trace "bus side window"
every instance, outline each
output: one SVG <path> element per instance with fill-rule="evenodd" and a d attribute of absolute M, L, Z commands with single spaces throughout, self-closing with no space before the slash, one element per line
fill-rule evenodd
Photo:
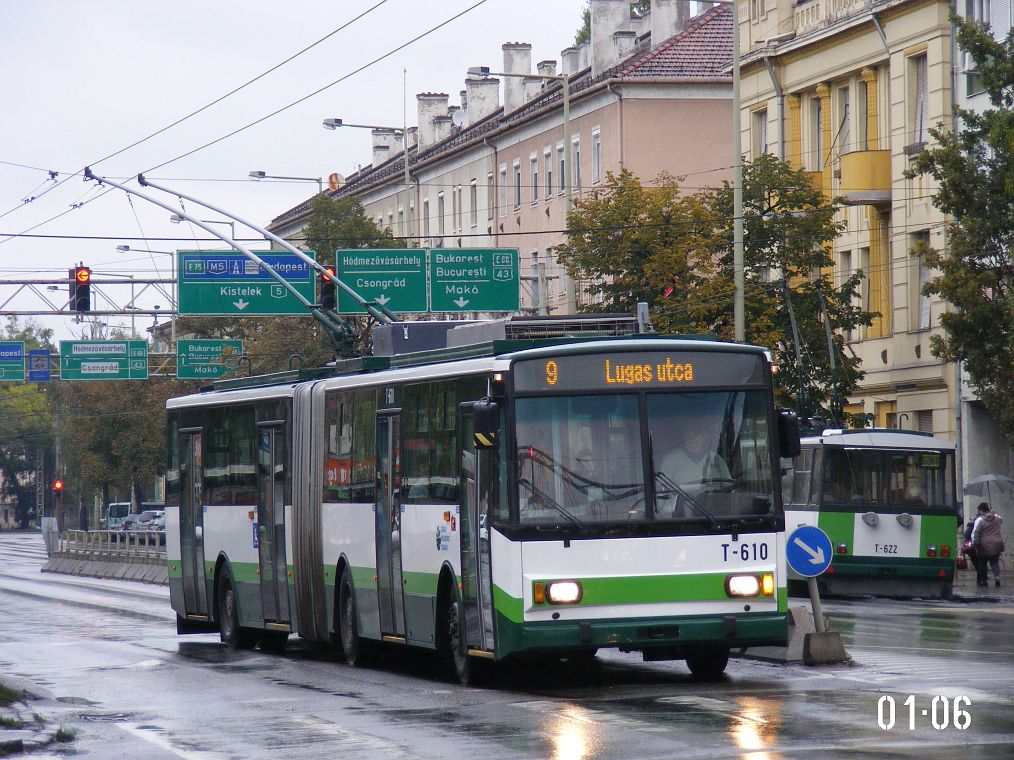
<path fill-rule="evenodd" d="M 787 503 L 796 504 L 807 504 L 810 500 L 810 488 L 813 463 L 813 448 L 804 448 L 795 459 L 795 466 L 792 472 L 792 479 L 791 490 L 787 498 Z"/>

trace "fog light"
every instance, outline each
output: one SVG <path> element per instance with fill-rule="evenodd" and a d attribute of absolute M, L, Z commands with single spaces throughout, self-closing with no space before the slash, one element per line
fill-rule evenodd
<path fill-rule="evenodd" d="M 775 583 L 773 574 L 769 573 L 765 573 L 761 579 L 761 590 L 763 595 L 768 596 L 773 596 L 775 589 Z"/>
<path fill-rule="evenodd" d="M 544 604 L 546 600 L 545 597 L 545 582 L 538 581 L 533 583 L 533 600 L 535 604 Z"/>
<path fill-rule="evenodd" d="M 926 551 L 927 557 L 937 557 L 937 547 L 934 545 L 928 545 Z"/>
<path fill-rule="evenodd" d="M 727 595 L 735 597 L 751 597 L 759 595 L 761 591 L 761 583 L 755 575 L 732 575 L 727 577 L 725 586 Z"/>
<path fill-rule="evenodd" d="M 546 597 L 551 604 L 572 604 L 577 602 L 581 599 L 582 593 L 581 585 L 575 581 L 552 581 L 546 585 Z"/>
<path fill-rule="evenodd" d="M 838 543 L 836 547 L 836 552 L 839 554 L 847 554 L 848 550 L 847 543 Z"/>

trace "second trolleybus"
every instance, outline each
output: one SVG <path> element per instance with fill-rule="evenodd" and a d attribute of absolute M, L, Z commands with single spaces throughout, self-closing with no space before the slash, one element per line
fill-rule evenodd
<path fill-rule="evenodd" d="M 181 633 L 215 630 L 232 646 L 282 646 L 289 635 L 337 644 L 352 663 L 377 646 L 409 646 L 439 651 L 449 676 L 465 683 L 475 662 L 535 654 L 580 660 L 607 646 L 642 653 L 645 659 L 685 659 L 694 674 L 723 672 L 732 648 L 785 643 L 787 600 L 779 461 L 798 450 L 798 427 L 793 414 L 774 409 L 769 360 L 760 348 L 644 335 L 615 339 L 497 341 L 461 359 L 443 352 L 349 360 L 316 372 L 227 382 L 168 402 L 167 533 L 171 599 Z"/>
<path fill-rule="evenodd" d="M 958 548 L 955 485 L 955 443 L 926 434 L 909 431 L 873 429 L 831 430 L 801 439 L 801 451 L 783 482 L 788 532 L 803 523 L 820 527 L 830 538 L 834 554 L 829 569 L 818 581 L 828 593 L 851 595 L 919 596 L 950 597 Z"/>

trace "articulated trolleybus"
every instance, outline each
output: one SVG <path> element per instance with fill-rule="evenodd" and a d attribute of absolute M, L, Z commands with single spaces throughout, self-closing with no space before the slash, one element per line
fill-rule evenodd
<path fill-rule="evenodd" d="M 818 436 L 804 437 L 793 469 L 783 479 L 787 531 L 801 524 L 818 525 L 830 538 L 834 552 L 830 568 L 818 581 L 828 593 L 853 595 L 917 596 L 950 597 L 956 557 L 955 443 L 918 432 L 874 429 L 840 430 L 831 429 Z M 797 580 L 790 570 L 790 580 Z"/>
<path fill-rule="evenodd" d="M 504 340 L 473 347 L 352 360 L 313 373 L 219 383 L 213 390 L 170 400 L 166 522 L 171 598 L 181 633 L 215 630 L 233 647 L 281 647 L 290 633 L 321 642 L 337 642 L 352 664 L 380 646 L 406 645 L 438 651 L 449 677 L 466 683 L 476 662 L 528 655 L 582 660 L 604 646 L 642 653 L 646 660 L 685 659 L 694 674 L 722 673 L 732 648 L 785 643 L 787 602 L 779 458 L 798 452 L 798 427 L 793 414 L 774 409 L 769 361 L 758 347 L 634 334 L 623 338 Z"/>

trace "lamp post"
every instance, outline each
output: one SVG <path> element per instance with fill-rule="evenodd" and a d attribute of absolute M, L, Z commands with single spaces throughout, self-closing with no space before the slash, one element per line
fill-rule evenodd
<path fill-rule="evenodd" d="M 171 304 L 170 326 L 171 330 L 171 343 L 175 344 L 176 337 L 175 322 L 175 318 L 178 308 L 178 303 L 176 269 L 176 252 L 151 249 L 147 248 L 133 248 L 126 244 L 116 245 L 116 251 L 123 253 L 129 252 L 166 255 L 170 256 L 171 264 L 171 272 L 172 288 L 170 296 Z"/>
<path fill-rule="evenodd" d="M 211 224 L 228 225 L 231 231 L 230 236 L 235 241 L 235 224 L 233 221 L 200 219 L 199 221 Z M 172 214 L 169 219 L 170 223 L 178 224 L 182 223 L 184 220 L 179 214 Z"/>
<path fill-rule="evenodd" d="M 487 67 L 470 67 L 467 71 L 467 75 L 481 78 L 496 77 L 509 77 L 545 80 L 561 82 L 562 88 L 562 120 L 564 148 L 564 161 L 563 174 L 565 206 L 564 205 L 565 221 L 572 208 L 572 187 L 574 178 L 571 167 L 572 163 L 572 148 L 570 130 L 570 88 L 568 75 L 551 75 L 545 74 L 493 72 Z M 568 276 L 566 280 L 567 308 L 569 313 L 574 313 L 576 309 L 576 297 L 573 280 Z"/>
<path fill-rule="evenodd" d="M 315 182 L 318 184 L 319 192 L 323 192 L 323 178 L 319 177 L 314 178 L 308 177 L 285 176 L 279 175 L 267 175 L 264 171 L 256 170 L 252 170 L 248 175 L 251 180 L 272 179 Z"/>
<path fill-rule="evenodd" d="M 342 118 L 332 117 L 323 120 L 322 124 L 325 129 L 334 130 L 344 127 L 364 129 L 389 131 L 402 138 L 403 174 L 406 194 L 411 186 L 411 180 L 409 166 L 408 143 L 408 136 L 407 125 L 401 128 L 344 122 Z M 417 233 L 420 233 L 420 225 L 417 224 Z"/>

